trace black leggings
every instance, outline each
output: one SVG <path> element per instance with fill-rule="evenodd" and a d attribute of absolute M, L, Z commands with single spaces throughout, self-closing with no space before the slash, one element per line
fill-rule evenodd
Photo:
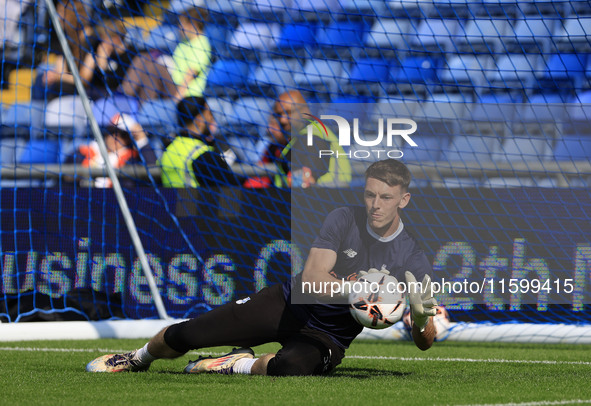
<path fill-rule="evenodd" d="M 295 317 L 287 307 L 281 285 L 275 285 L 236 302 L 230 302 L 198 317 L 170 326 L 164 334 L 165 343 L 175 351 L 183 353 L 195 349 L 218 346 L 230 346 L 251 347 L 271 342 L 279 342 L 283 346 L 269 362 L 266 374 L 275 376 L 296 375 L 310 375 L 327 373 L 340 363 L 345 353 L 326 333 L 309 328 L 301 321 Z"/>

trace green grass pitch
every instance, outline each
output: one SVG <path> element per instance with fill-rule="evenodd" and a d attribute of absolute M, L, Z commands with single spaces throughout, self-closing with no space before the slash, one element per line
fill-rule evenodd
<path fill-rule="evenodd" d="M 198 353 L 191 353 L 176 360 L 155 362 L 149 371 L 144 373 L 99 374 L 86 373 L 84 369 L 87 362 L 107 351 L 132 350 L 144 344 L 145 340 L 94 340 L 90 341 L 48 341 L 0 343 L 0 405 L 96 405 L 118 404 L 169 405 L 293 405 L 298 404 L 365 405 L 462 405 L 508 404 L 541 405 L 591 404 L 591 346 L 577 345 L 538 345 L 458 343 L 437 343 L 428 352 L 421 352 L 411 343 L 376 341 L 356 341 L 347 352 L 347 357 L 332 375 L 321 377 L 270 377 L 235 375 L 186 375 L 181 373 L 188 359 L 196 359 Z M 258 354 L 277 350 L 277 344 L 254 348 Z M 221 353 L 228 348 L 215 348 L 212 353 Z"/>

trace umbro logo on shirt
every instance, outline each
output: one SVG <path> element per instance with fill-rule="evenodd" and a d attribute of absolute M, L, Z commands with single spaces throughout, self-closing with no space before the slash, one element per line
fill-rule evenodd
<path fill-rule="evenodd" d="M 350 258 L 354 258 L 357 254 L 357 252 L 350 248 L 342 252 L 344 253 Z"/>

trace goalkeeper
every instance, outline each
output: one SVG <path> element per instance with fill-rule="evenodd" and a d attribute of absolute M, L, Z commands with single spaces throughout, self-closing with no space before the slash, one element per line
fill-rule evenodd
<path fill-rule="evenodd" d="M 390 159 L 374 163 L 366 171 L 364 197 L 365 207 L 345 207 L 334 210 L 326 218 L 308 256 L 303 272 L 292 281 L 265 288 L 250 296 L 214 309 L 198 317 L 166 327 L 141 348 L 129 353 L 104 355 L 90 362 L 85 369 L 91 372 L 147 371 L 152 361 L 161 358 L 176 358 L 191 350 L 209 347 L 231 345 L 241 347 L 221 357 L 202 357 L 189 363 L 185 369 L 187 373 L 213 372 L 226 374 L 237 373 L 280 376 L 293 375 L 315 375 L 329 372 L 341 362 L 349 345 L 362 330 L 362 326 L 355 322 L 351 315 L 345 298 L 362 269 L 377 272 L 389 272 L 399 280 L 406 279 L 408 286 L 416 286 L 416 279 L 423 281 L 423 293 L 409 291 L 412 323 L 412 336 L 418 348 L 425 350 L 432 346 L 436 332 L 433 320 L 436 303 L 431 293 L 430 280 L 431 267 L 424 253 L 401 220 L 400 213 L 411 199 L 408 189 L 411 179 L 410 172 L 402 162 Z M 336 301 L 332 292 L 321 292 L 305 304 L 296 303 L 302 282 L 321 284 L 339 283 L 340 303 Z M 256 358 L 250 347 L 269 342 L 279 342 L 283 347 L 275 354 L 267 354 Z"/>

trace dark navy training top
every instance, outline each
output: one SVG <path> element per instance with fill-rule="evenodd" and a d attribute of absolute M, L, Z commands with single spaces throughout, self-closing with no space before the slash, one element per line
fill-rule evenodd
<path fill-rule="evenodd" d="M 337 253 L 336 265 L 331 272 L 337 279 L 355 280 L 359 271 L 366 271 L 371 268 L 386 269 L 400 282 L 405 282 L 405 271 L 411 271 L 420 282 L 426 274 L 431 274 L 431 266 L 424 253 L 415 239 L 404 227 L 401 220 L 398 230 L 391 237 L 381 238 L 368 226 L 365 207 L 343 207 L 330 212 L 322 226 L 318 236 L 313 243 L 312 247 L 331 250 Z M 336 343 L 343 348 L 347 348 L 355 337 L 361 332 L 362 328 L 350 315 L 349 306 L 344 304 L 329 304 L 318 302 L 314 304 L 305 304 L 291 303 L 292 286 L 301 286 L 301 274 L 284 284 L 284 292 L 288 306 L 297 317 L 306 322 L 308 326 L 329 334 Z"/>

